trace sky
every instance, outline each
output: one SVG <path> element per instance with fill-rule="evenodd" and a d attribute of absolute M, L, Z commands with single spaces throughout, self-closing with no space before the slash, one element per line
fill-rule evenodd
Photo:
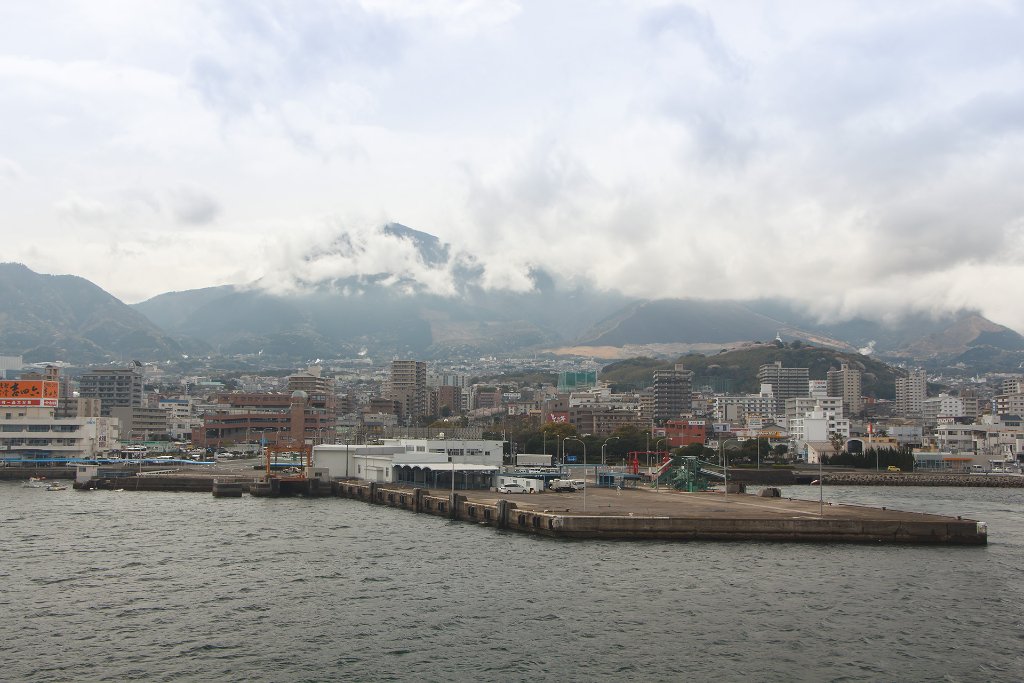
<path fill-rule="evenodd" d="M 1024 333 L 1024 49 L 1024 3 L 1007 1 L 708 2 L 455 0 L 50 2 L 0 3 L 0 218 L 3 224 L 1 261 L 21 262 L 38 272 L 82 275 L 130 304 L 167 291 L 258 281 L 270 289 L 292 290 L 318 278 L 387 272 L 413 277 L 437 293 L 454 292 L 453 264 L 475 263 L 487 288 L 528 290 L 531 270 L 540 267 L 571 283 L 643 297 L 743 298 L 784 297 L 804 302 L 825 321 L 971 308 Z M 399 222 L 450 243 L 451 264 L 424 263 L 413 249 L 379 231 L 385 223 Z"/>

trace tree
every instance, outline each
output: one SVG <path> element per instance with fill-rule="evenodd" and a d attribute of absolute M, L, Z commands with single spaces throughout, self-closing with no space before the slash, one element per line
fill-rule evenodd
<path fill-rule="evenodd" d="M 833 457 L 838 456 L 845 444 L 845 437 L 839 433 L 834 431 L 829 434 L 829 442 L 831 445 L 833 452 Z"/>
<path fill-rule="evenodd" d="M 556 440 L 560 441 L 566 437 L 576 437 L 578 434 L 576 427 L 568 423 L 562 422 L 563 423 L 547 422 L 541 429 L 542 434 L 549 440 Z"/>

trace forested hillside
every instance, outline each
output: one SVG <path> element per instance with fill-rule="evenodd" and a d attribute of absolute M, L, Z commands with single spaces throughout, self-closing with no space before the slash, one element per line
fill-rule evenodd
<path fill-rule="evenodd" d="M 796 342 L 788 346 L 772 344 L 760 344 L 748 348 L 711 355 L 689 354 L 673 362 L 646 358 L 629 359 L 608 365 L 601 372 L 600 378 L 611 383 L 619 390 L 637 389 L 652 385 L 654 370 L 672 369 L 677 363 L 694 372 L 694 389 L 710 385 L 718 391 L 741 393 L 755 393 L 759 388 L 757 374 L 759 366 L 781 360 L 784 367 L 808 367 L 810 379 L 825 379 L 830 368 L 838 368 L 843 360 L 863 373 L 863 392 L 865 396 L 891 400 L 895 398 L 895 378 L 906 375 L 902 370 L 863 355 L 810 346 Z"/>

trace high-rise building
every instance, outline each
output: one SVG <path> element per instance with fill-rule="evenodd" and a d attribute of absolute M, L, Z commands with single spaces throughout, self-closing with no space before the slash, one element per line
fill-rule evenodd
<path fill-rule="evenodd" d="M 421 417 L 427 414 L 428 403 L 426 363 L 412 360 L 393 360 L 391 366 L 391 374 L 385 387 L 384 398 L 399 402 L 402 407 L 402 414 L 400 418 L 407 424 L 411 424 Z"/>
<path fill-rule="evenodd" d="M 862 385 L 862 376 L 859 370 L 852 367 L 846 362 L 842 362 L 839 370 L 832 369 L 827 372 L 828 396 L 842 397 L 843 401 L 845 414 L 852 417 L 862 414 L 863 410 Z"/>
<path fill-rule="evenodd" d="M 143 389 L 144 381 L 142 365 L 136 360 L 126 368 L 109 367 L 92 369 L 83 374 L 79 380 L 79 395 L 83 398 L 99 398 L 101 403 L 101 415 L 105 417 L 111 416 L 113 408 L 143 407 Z"/>
<path fill-rule="evenodd" d="M 758 380 L 760 384 L 771 384 L 776 403 L 776 414 L 784 414 L 786 398 L 806 397 L 809 393 L 809 368 L 783 368 L 781 360 L 770 364 L 763 364 L 758 371 Z"/>
<path fill-rule="evenodd" d="M 910 370 L 906 378 L 897 377 L 895 381 L 896 392 L 895 411 L 897 415 L 910 418 L 922 416 L 923 406 L 924 401 L 927 396 L 927 379 L 925 370 L 920 368 Z"/>
<path fill-rule="evenodd" d="M 677 364 L 673 370 L 654 371 L 654 421 L 660 423 L 670 419 L 678 419 L 685 413 L 692 412 L 692 385 L 694 373 L 688 370 L 681 364 Z"/>

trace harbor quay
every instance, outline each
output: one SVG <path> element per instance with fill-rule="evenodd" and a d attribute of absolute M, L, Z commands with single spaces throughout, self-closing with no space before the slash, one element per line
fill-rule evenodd
<path fill-rule="evenodd" d="M 735 491 L 682 492 L 671 489 L 587 487 L 585 491 L 506 495 L 492 490 L 436 490 L 404 484 L 370 482 L 362 479 L 333 480 L 289 475 L 266 477 L 250 471 L 226 471 L 216 473 L 180 472 L 103 475 L 75 484 L 77 490 L 93 489 L 207 492 L 226 497 L 252 496 L 283 497 L 298 495 L 309 497 L 340 497 L 419 513 L 557 539 L 690 540 L 908 544 L 973 546 L 987 544 L 987 527 L 983 522 L 955 517 L 742 493 Z"/>
<path fill-rule="evenodd" d="M 626 489 L 590 489 L 584 492 L 519 495 L 475 491 L 468 495 L 434 492 L 354 481 L 337 483 L 337 495 L 382 505 L 555 538 L 638 540 L 708 540 L 975 545 L 987 544 L 987 526 L 981 522 L 944 516 L 847 505 L 823 504 L 805 500 L 719 492 L 686 493 L 672 490 Z"/>

